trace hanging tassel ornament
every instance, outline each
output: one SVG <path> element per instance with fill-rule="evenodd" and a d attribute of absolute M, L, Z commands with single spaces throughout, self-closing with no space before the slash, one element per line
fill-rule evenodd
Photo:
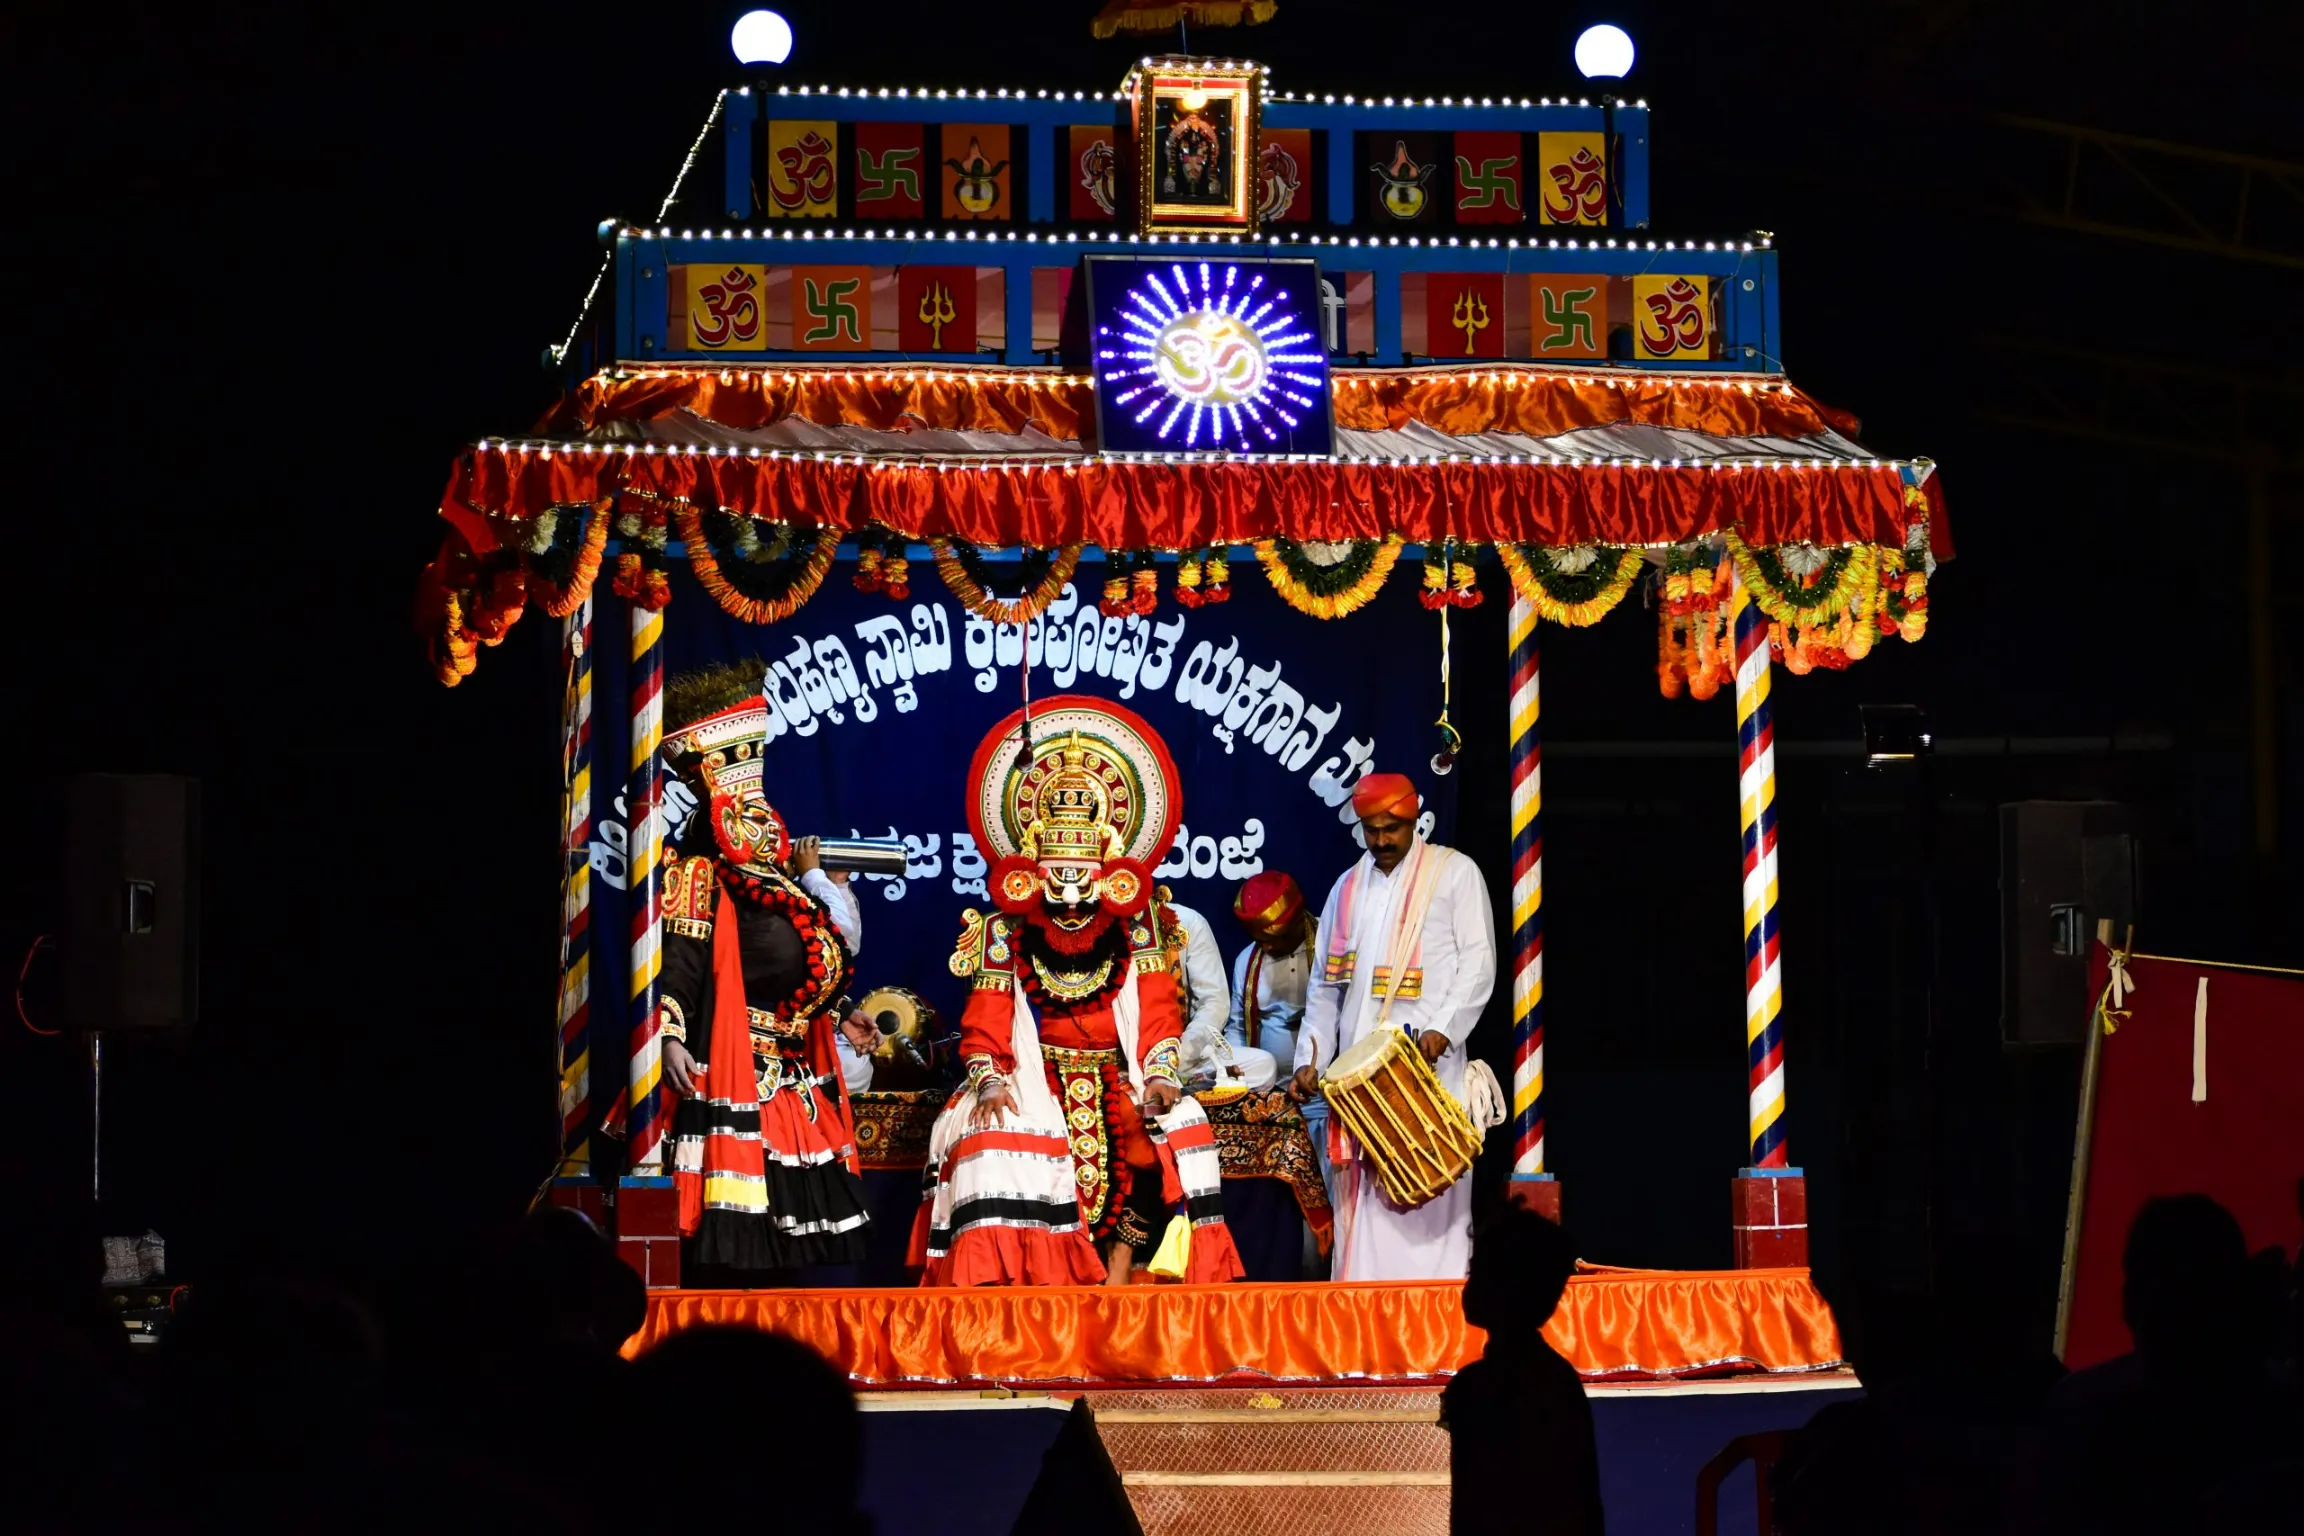
<path fill-rule="evenodd" d="M 1445 775 L 1451 772 L 1462 746 L 1462 737 L 1450 720 L 1451 692 L 1451 651 L 1448 606 L 1440 604 L 1441 654 L 1440 673 L 1443 701 L 1442 710 L 1436 723 L 1441 735 L 1441 750 L 1430 759 L 1431 770 L 1437 775 Z"/>
<path fill-rule="evenodd" d="M 1156 612 L 1158 592 L 1156 557 L 1152 551 L 1146 550 L 1138 554 L 1132 580 L 1132 594 L 1128 611 L 1147 618 Z"/>
<path fill-rule="evenodd" d="M 1123 615 L 1131 611 L 1130 578 L 1132 558 L 1123 551 L 1107 550 L 1107 576 L 1102 588 L 1101 609 L 1108 616 Z"/>
<path fill-rule="evenodd" d="M 889 534 L 880 572 L 881 592 L 892 601 L 902 602 L 910 599 L 908 545 L 901 534 Z"/>

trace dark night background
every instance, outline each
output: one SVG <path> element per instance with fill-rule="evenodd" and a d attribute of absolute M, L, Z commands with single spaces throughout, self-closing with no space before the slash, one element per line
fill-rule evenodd
<path fill-rule="evenodd" d="M 123 1043 L 109 1066 L 106 1230 L 164 1232 L 181 1278 L 284 1253 L 345 1266 L 519 1209 L 554 1163 L 555 625 L 534 614 L 453 693 L 432 683 L 406 622 L 413 580 L 439 539 L 431 507 L 461 443 L 528 425 L 552 397 L 538 354 L 564 333 L 597 262 L 596 221 L 652 214 L 730 64 L 725 32 L 742 5 L 389 7 L 47 8 L 9 22 L 16 447 L 10 546 L 9 839 L 0 934 L 10 960 L 56 920 L 63 783 L 79 771 L 170 771 L 201 777 L 207 804 L 203 1018 L 186 1039 Z M 2221 150 L 2303 161 L 2294 5 L 2055 3 L 1348 5 L 1285 0 L 1274 23 L 1197 42 L 1271 63 L 1278 88 L 1540 94 L 1577 89 L 1570 42 L 1592 20 L 1625 24 L 1643 51 L 1625 91 L 1654 105 L 1656 236 L 1777 235 L 1790 376 L 1861 418 L 1874 449 L 1940 461 L 1960 557 L 1939 574 L 1925 643 L 1886 643 L 1848 675 L 1778 676 L 1790 1146 L 1811 1176 L 1819 1270 L 1921 1285 L 1949 1264 L 1991 1265 L 2019 1283 L 2049 1326 L 2079 1051 L 2000 1046 L 1997 805 L 2027 796 L 2127 800 L 2143 826 L 2144 949 L 2288 966 L 2302 962 L 2298 596 L 2304 184 L 2254 186 L 2251 235 L 2289 265 L 2020 223 L 2015 189 L 2058 195 L 2061 148 L 1980 114 L 1996 111 Z M 1728 1262 L 1727 1180 L 1744 1152 L 1732 707 L 1658 698 L 1652 625 L 1630 611 L 1545 641 L 1549 1149 L 1586 1254 L 1605 1263 L 1718 1267 Z M 791 3 L 794 81 L 1108 87 L 1141 46 L 1088 38 L 1093 4 L 992 6 Z M 86 1194 L 86 1066 L 78 1043 L 7 1026 L 0 1061 L 16 1123 L 18 1211 L 62 1211 Z M 1856 766 L 1858 703 L 1919 703 L 1945 744 L 1934 782 L 1943 940 L 1931 1036 L 1920 791 Z M 2226 167 L 2152 161 L 2222 228 L 2234 203 Z M 2103 207 L 2175 229 L 2147 196 L 2108 190 Z M 2250 636 L 2251 572 L 2269 566 L 2269 628 Z"/>

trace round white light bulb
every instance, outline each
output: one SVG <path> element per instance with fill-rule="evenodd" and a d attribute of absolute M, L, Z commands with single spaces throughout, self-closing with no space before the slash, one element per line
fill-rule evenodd
<path fill-rule="evenodd" d="M 790 55 L 793 39 L 791 26 L 780 14 L 769 10 L 755 10 L 745 14 L 736 22 L 731 32 L 730 45 L 738 62 L 745 65 L 782 64 Z"/>
<path fill-rule="evenodd" d="M 1581 73 L 1588 78 L 1622 78 L 1634 64 L 1635 50 L 1632 38 L 1622 29 L 1609 23 L 1586 28 L 1575 43 L 1574 58 Z"/>

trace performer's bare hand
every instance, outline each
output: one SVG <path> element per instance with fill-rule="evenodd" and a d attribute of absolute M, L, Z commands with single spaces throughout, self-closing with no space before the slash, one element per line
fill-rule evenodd
<path fill-rule="evenodd" d="M 821 867 L 820 838 L 813 836 L 798 839 L 793 845 L 790 861 L 792 876 L 796 878 Z"/>
<path fill-rule="evenodd" d="M 1296 1070 L 1287 1086 L 1287 1093 L 1294 1102 L 1302 1104 L 1318 1094 L 1319 1088 L 1319 1075 L 1316 1067 L 1308 1065 Z"/>
<path fill-rule="evenodd" d="M 697 1091 L 694 1076 L 696 1069 L 695 1059 L 684 1043 L 676 1040 L 666 1039 L 661 1042 L 660 1059 L 663 1079 L 683 1098 L 694 1097 Z"/>
<path fill-rule="evenodd" d="M 999 1116 L 1015 1107 L 1012 1091 L 1005 1084 L 990 1087 L 980 1094 L 969 1116 L 970 1129 L 981 1129 L 996 1124 Z"/>
<path fill-rule="evenodd" d="M 1147 1083 L 1141 1102 L 1141 1106 L 1146 1119 L 1150 1120 L 1165 1115 L 1174 1109 L 1181 1096 L 1181 1090 L 1174 1084 L 1158 1081 Z"/>
<path fill-rule="evenodd" d="M 1424 1031 L 1418 1041 L 1419 1048 L 1428 1062 L 1436 1062 L 1450 1047 L 1452 1043 L 1446 1034 L 1439 1031 Z"/>
<path fill-rule="evenodd" d="M 840 1029 L 858 1055 L 871 1055 L 878 1047 L 880 1039 L 879 1031 L 872 1021 L 858 1009 L 840 1022 Z"/>

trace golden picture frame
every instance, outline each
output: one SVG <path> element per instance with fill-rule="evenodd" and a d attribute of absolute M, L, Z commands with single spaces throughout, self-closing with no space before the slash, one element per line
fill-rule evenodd
<path fill-rule="evenodd" d="M 1132 71 L 1126 81 L 1137 231 L 1146 234 L 1222 232 L 1254 236 L 1258 223 L 1256 180 L 1264 67 L 1255 63 L 1172 57 L 1149 58 Z"/>

